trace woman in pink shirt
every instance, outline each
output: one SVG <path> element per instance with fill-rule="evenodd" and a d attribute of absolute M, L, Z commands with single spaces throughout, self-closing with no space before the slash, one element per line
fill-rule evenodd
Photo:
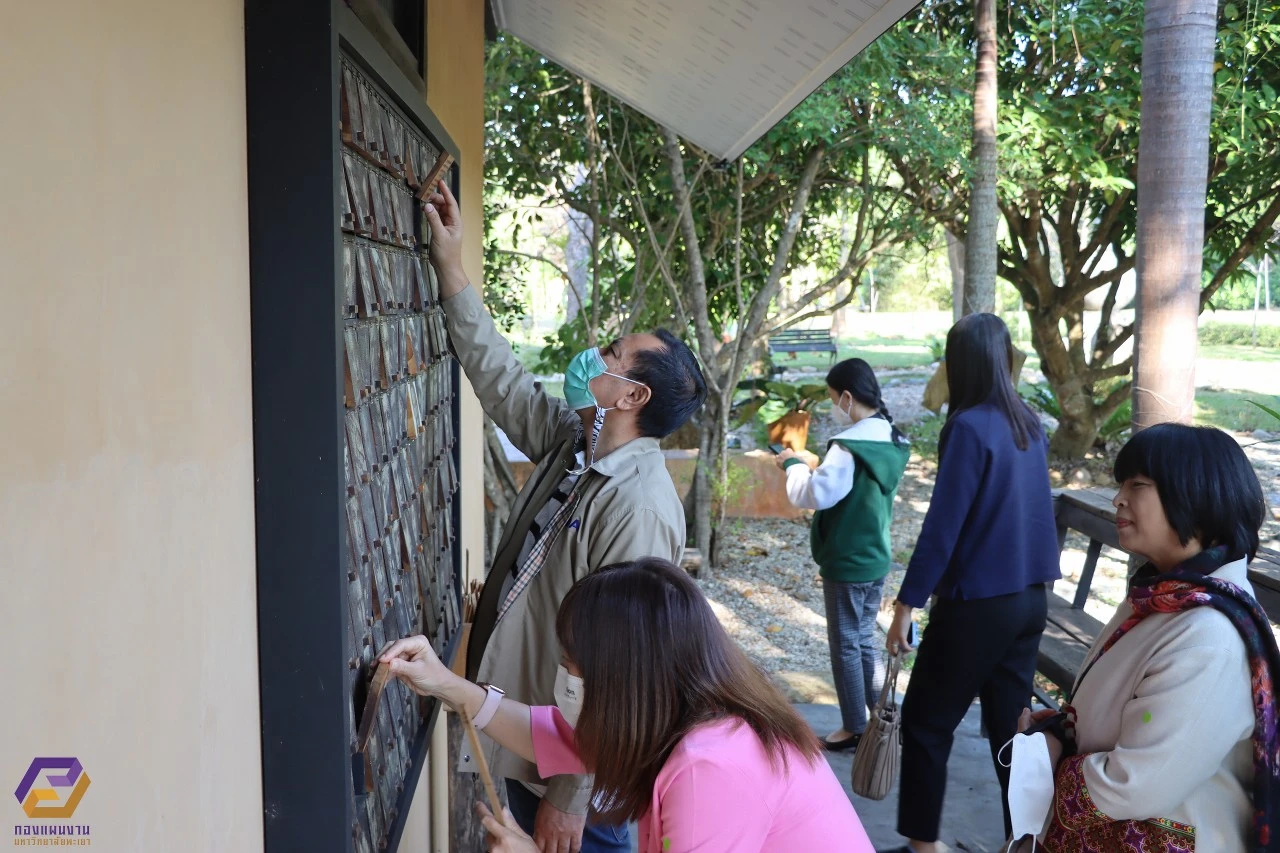
<path fill-rule="evenodd" d="M 556 625 L 564 657 L 556 687 L 557 707 L 530 707 L 503 697 L 496 686 L 476 685 L 451 673 L 436 657 L 424 636 L 395 641 L 381 656 L 413 690 L 465 710 L 496 742 L 536 763 L 542 776 L 593 773 L 597 819 L 609 824 L 638 821 L 641 853 L 789 853 L 806 850 L 872 852 L 872 847 L 849 800 L 821 754 L 817 739 L 788 702 L 727 636 L 696 584 L 679 568 L 664 560 L 648 558 L 599 570 L 578 581 L 562 602 Z M 480 806 L 496 852 L 537 853 L 538 847 L 509 820 L 503 828 Z"/>

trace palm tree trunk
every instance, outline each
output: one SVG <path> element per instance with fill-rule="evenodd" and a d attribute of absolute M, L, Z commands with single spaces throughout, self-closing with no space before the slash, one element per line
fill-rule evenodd
<path fill-rule="evenodd" d="M 957 237 L 949 229 L 944 229 L 949 267 L 952 279 L 953 315 L 953 322 L 957 321 L 963 316 L 964 300 L 965 260 L 965 243 Z"/>
<path fill-rule="evenodd" d="M 1193 412 L 1197 330 L 1203 260 L 1204 225 L 1217 8 L 1216 0 L 1146 0 L 1145 8 L 1137 195 L 1137 310 L 1133 418 L 1135 431 L 1163 421 L 1190 422 Z"/>
<path fill-rule="evenodd" d="M 996 191 L 997 169 L 996 130 L 997 98 L 997 50 L 994 0 L 975 0 L 975 25 L 977 45 L 977 57 L 973 104 L 973 136 L 970 208 L 965 249 L 964 300 L 963 313 L 993 312 L 995 308 L 995 284 L 997 264 L 997 230 L 998 212 Z"/>

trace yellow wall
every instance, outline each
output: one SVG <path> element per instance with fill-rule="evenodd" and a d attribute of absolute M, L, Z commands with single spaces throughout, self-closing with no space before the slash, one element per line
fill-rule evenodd
<path fill-rule="evenodd" d="M 65 0 L 54 14 L 40 3 L 8 8 L 0 40 L 0 95 L 6 131 L 0 171 L 0 252 L 5 310 L 0 313 L 0 557 L 5 583 L 0 599 L 1 683 L 0 778 L 11 791 L 36 755 L 78 756 L 92 782 L 71 822 L 89 826 L 96 851 L 255 851 L 263 846 L 257 666 L 246 198 L 243 8 L 242 0 L 118 0 L 112 4 Z M 483 4 L 469 0 L 429 2 L 429 104 L 461 149 L 468 270 L 479 282 L 482 262 Z M 468 391 L 462 405 L 463 548 L 473 576 L 484 572 L 480 408 Z M 428 850 L 430 786 L 424 778 L 410 816 L 402 849 Z M 9 797 L 0 838 L 27 819 Z"/>
<path fill-rule="evenodd" d="M 427 4 L 427 104 L 458 146 L 461 157 L 461 199 L 466 239 L 463 263 L 477 288 L 482 281 L 483 187 L 484 4 L 479 0 L 431 0 Z M 468 386 L 461 395 L 461 428 L 459 432 L 462 494 L 461 531 L 464 565 L 473 577 L 482 578 L 485 572 L 484 559 L 483 457 L 482 410 Z M 448 795 L 438 783 L 433 793 L 428 773 L 424 773 L 408 817 L 400 849 L 411 851 L 432 850 L 431 793 L 440 798 Z M 435 850 L 444 851 L 448 828 L 437 824 L 434 835 Z M 436 738 L 433 759 L 440 760 L 444 744 L 441 738 Z M 443 714 L 437 725 L 442 729 L 447 723 Z"/>
<path fill-rule="evenodd" d="M 466 242 L 464 264 L 476 288 L 482 286 L 483 259 L 484 55 L 484 5 L 482 0 L 432 0 L 428 4 L 428 104 L 460 149 L 462 168 L 462 195 L 459 200 L 463 213 Z M 463 396 L 463 428 L 460 435 L 462 467 L 460 478 L 465 490 L 463 513 L 463 546 L 472 577 L 483 578 L 483 514 L 482 411 L 469 386 Z"/>
<path fill-rule="evenodd" d="M 71 822 L 90 826 L 95 851 L 254 851 L 262 846 L 254 546 L 246 196 L 243 0 L 63 0 L 56 4 L 6 4 L 0 35 L 0 100 L 4 131 L 0 163 L 0 288 L 5 306 L 0 315 L 0 553 L 4 574 L 0 603 L 0 783 L 12 792 L 34 755 L 76 756 L 93 782 Z M 11 794 L 4 793 L 0 842 L 25 818 Z"/>

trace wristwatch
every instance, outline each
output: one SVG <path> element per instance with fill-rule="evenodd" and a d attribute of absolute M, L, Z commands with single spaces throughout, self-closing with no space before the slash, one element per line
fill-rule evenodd
<path fill-rule="evenodd" d="M 502 689 L 487 683 L 479 683 L 478 686 L 482 687 L 488 692 L 481 707 L 473 719 L 473 723 L 477 730 L 483 730 L 495 715 L 505 694 Z"/>

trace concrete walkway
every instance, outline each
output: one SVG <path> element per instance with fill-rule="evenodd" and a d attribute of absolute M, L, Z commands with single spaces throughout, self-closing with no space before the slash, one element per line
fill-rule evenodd
<path fill-rule="evenodd" d="M 979 708 L 975 702 L 958 730 L 948 766 L 948 782 L 941 829 L 941 840 L 955 849 L 979 853 L 997 853 L 1003 844 L 1003 821 L 999 787 L 992 767 L 988 743 L 980 735 Z M 877 849 L 889 849 L 905 843 L 896 831 L 898 796 L 897 786 L 885 800 L 877 802 L 855 796 L 848 790 L 853 754 L 848 753 L 826 754 L 837 778 L 845 787 L 864 826 Z M 838 728 L 840 723 L 839 710 L 836 705 L 800 704 L 795 706 L 821 737 Z"/>

